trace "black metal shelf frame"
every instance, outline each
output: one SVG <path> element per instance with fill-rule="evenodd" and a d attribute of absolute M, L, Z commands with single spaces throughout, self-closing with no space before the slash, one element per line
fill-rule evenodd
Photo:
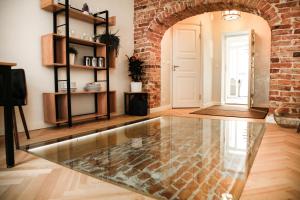
<path fill-rule="evenodd" d="M 69 56 L 70 39 L 69 26 L 70 26 L 69 19 L 70 18 L 69 11 L 70 8 L 78 10 L 78 9 L 71 7 L 69 3 L 69 0 L 65 0 L 65 4 L 60 4 L 66 7 L 65 8 L 57 11 L 53 12 L 53 31 L 56 35 L 58 26 L 59 27 L 65 26 L 66 50 L 66 56 L 65 54 L 66 62 L 66 70 L 67 92 L 67 100 L 68 122 L 68 127 L 72 127 L 73 124 L 72 119 L 73 115 L 72 114 L 71 83 L 71 75 L 70 71 L 71 71 Z M 106 92 L 107 100 L 106 98 L 107 104 L 107 119 L 110 119 L 110 101 L 109 68 L 110 68 L 109 63 L 110 63 L 109 56 L 110 49 L 108 44 L 106 44 L 106 69 L 104 69 L 106 72 Z M 105 33 L 109 35 L 109 12 L 106 10 L 94 14 L 94 17 L 98 17 L 106 21 L 102 23 L 94 23 L 94 36 L 98 35 L 97 34 L 97 30 L 98 26 L 105 26 Z M 58 72 L 59 66 L 54 66 L 54 72 L 55 92 L 58 92 Z M 57 18 L 60 13 L 64 13 L 65 19 L 65 23 L 57 26 Z M 98 95 L 94 93 L 95 109 L 95 113 L 98 113 Z M 57 57 L 56 50 L 56 42 L 54 38 L 53 42 L 54 50 L 54 63 L 56 63 L 56 58 Z M 97 82 L 98 80 L 98 69 L 94 69 L 94 81 Z M 93 44 L 93 55 L 97 57 L 97 46 Z M 58 108 L 58 102 L 56 98 L 56 115 L 57 119 L 59 111 Z M 99 15 L 105 15 L 105 17 L 99 17 Z M 80 45 L 85 46 L 87 45 L 81 44 L 77 44 Z M 86 114 L 91 114 L 90 112 Z"/>

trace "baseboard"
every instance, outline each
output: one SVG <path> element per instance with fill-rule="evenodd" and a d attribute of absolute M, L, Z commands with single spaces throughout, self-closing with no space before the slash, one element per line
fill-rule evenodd
<path fill-rule="evenodd" d="M 150 109 L 150 113 L 160 112 L 163 111 L 167 110 L 172 109 L 172 105 L 170 103 L 169 105 L 159 106 L 161 107 L 152 108 Z"/>
<path fill-rule="evenodd" d="M 221 103 L 219 102 L 208 102 L 210 103 L 206 103 L 201 106 L 201 108 L 205 108 L 217 105 L 221 105 Z"/>
<path fill-rule="evenodd" d="M 262 108 L 269 108 L 269 104 L 265 104 L 261 103 L 263 104 L 257 104 L 253 105 L 253 107 Z"/>

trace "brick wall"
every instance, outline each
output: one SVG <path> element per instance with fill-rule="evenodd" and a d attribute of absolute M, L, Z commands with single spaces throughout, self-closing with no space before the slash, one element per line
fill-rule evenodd
<path fill-rule="evenodd" d="M 146 61 L 146 73 L 144 79 L 144 87 L 150 94 L 150 107 L 160 107 L 160 49 L 161 51 L 160 43 L 165 31 L 176 23 L 186 18 L 206 12 L 217 11 L 221 11 L 227 9 L 236 9 L 241 11 L 255 14 L 264 18 L 270 26 L 272 35 L 271 48 L 270 85 L 270 92 L 269 97 L 271 110 L 275 108 L 283 102 L 300 102 L 300 0 L 294 0 L 222 0 L 135 0 L 134 5 L 134 30 L 135 52 L 141 58 Z"/>

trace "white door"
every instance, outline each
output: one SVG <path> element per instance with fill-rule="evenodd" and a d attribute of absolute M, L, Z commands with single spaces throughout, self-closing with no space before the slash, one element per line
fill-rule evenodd
<path fill-rule="evenodd" d="M 225 38 L 225 104 L 241 104 L 248 105 L 249 87 L 249 34 L 239 34 L 237 35 L 227 35 Z"/>
<path fill-rule="evenodd" d="M 173 26 L 173 107 L 200 107 L 200 80 L 201 82 L 200 73 L 200 26 L 194 25 L 188 25 L 178 24 Z"/>

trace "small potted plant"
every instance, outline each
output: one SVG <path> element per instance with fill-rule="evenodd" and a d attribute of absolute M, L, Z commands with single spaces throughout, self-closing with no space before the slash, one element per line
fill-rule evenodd
<path fill-rule="evenodd" d="M 105 33 L 95 36 L 95 39 L 98 39 L 100 43 L 104 43 L 108 45 L 111 49 L 113 51 L 115 51 L 115 55 L 118 56 L 120 43 L 120 39 L 117 35 L 118 32 L 114 33 L 105 34 L 107 33 Z"/>
<path fill-rule="evenodd" d="M 87 3 L 84 3 L 82 9 L 83 14 L 89 15 L 90 14 L 89 7 Z"/>
<path fill-rule="evenodd" d="M 132 80 L 131 85 L 131 92 L 142 92 L 142 75 L 144 74 L 143 70 L 143 66 L 142 66 L 144 62 L 140 59 L 135 56 L 132 56 L 130 57 L 126 55 L 128 59 L 129 65 L 129 76 L 130 76 Z"/>
<path fill-rule="evenodd" d="M 78 52 L 74 47 L 70 47 L 69 50 L 69 57 L 70 65 L 74 65 L 76 56 L 77 56 Z"/>

